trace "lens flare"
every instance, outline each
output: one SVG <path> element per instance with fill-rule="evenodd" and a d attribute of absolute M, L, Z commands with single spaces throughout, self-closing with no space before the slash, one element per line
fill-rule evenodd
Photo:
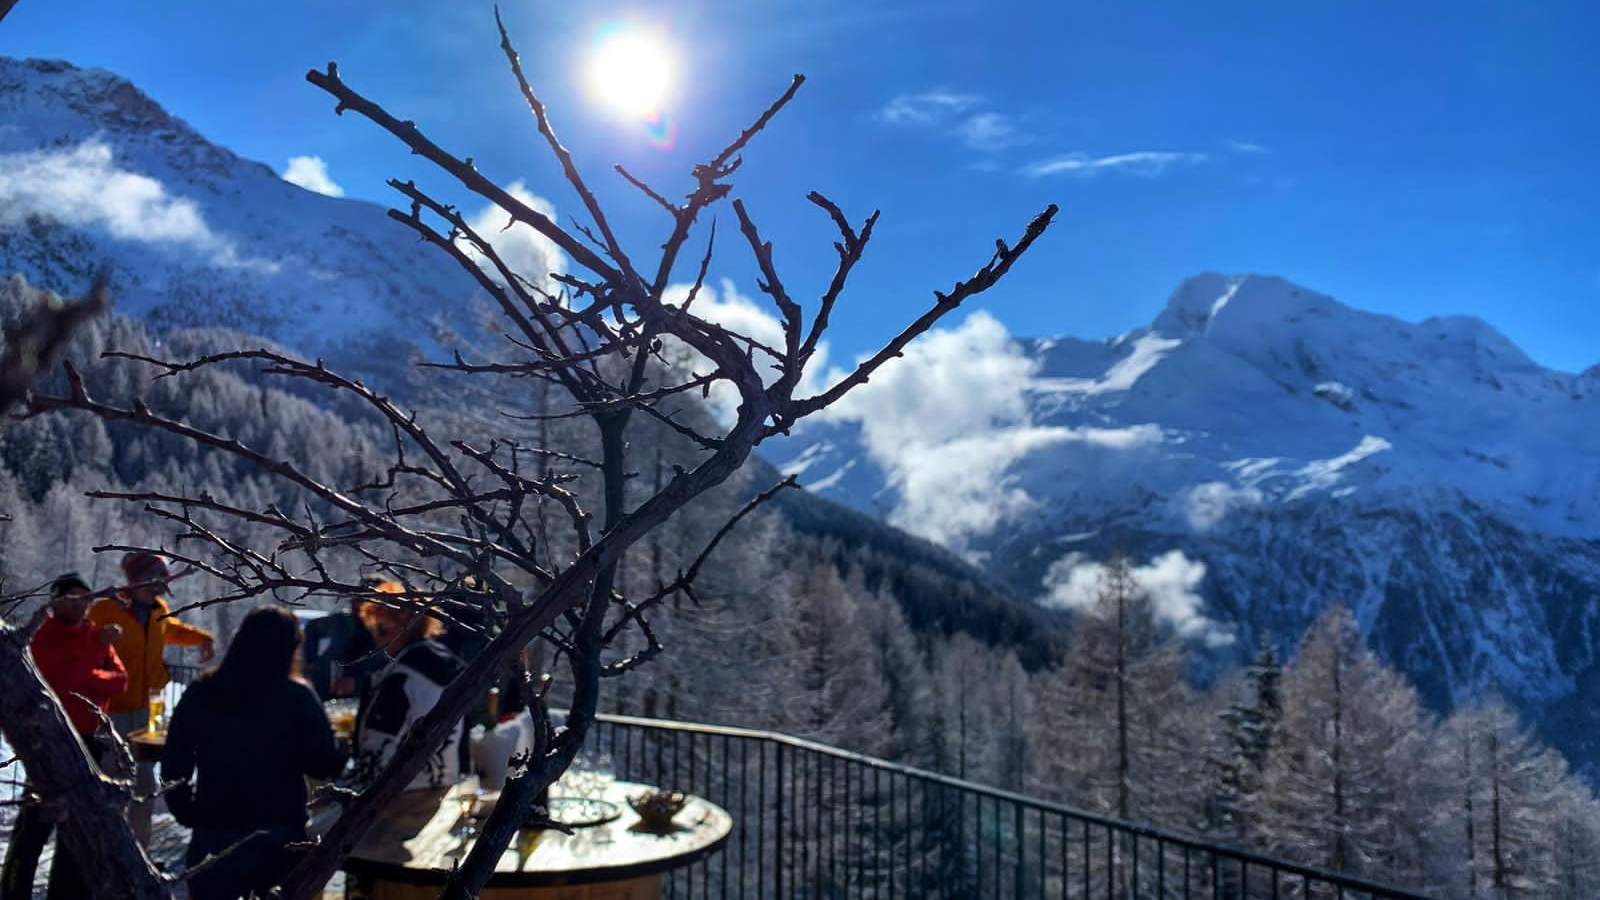
<path fill-rule="evenodd" d="M 588 58 L 587 80 L 593 99 L 629 118 L 664 119 L 661 106 L 671 90 L 677 64 L 669 44 L 660 32 L 625 23 L 610 23 L 597 31 L 595 43 Z"/>
<path fill-rule="evenodd" d="M 675 148 L 677 137 L 677 130 L 676 123 L 663 111 L 658 111 L 645 118 L 645 129 L 646 137 L 651 147 L 662 152 L 668 152 Z"/>

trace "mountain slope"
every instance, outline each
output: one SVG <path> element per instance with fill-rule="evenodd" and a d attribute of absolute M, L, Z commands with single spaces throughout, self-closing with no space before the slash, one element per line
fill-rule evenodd
<path fill-rule="evenodd" d="M 426 343 L 428 335 L 408 323 L 444 314 L 460 323 L 474 294 L 474 282 L 443 254 L 424 246 L 375 204 L 323 196 L 284 181 L 268 167 L 214 146 L 127 81 L 102 69 L 79 69 L 61 61 L 0 59 L 0 215 L 0 270 L 64 292 L 84 289 L 101 260 L 110 261 L 118 309 L 163 327 L 222 326 L 261 335 L 314 355 L 393 341 Z"/>
<path fill-rule="evenodd" d="M 1168 601 L 1173 622 L 1212 645 L 1247 650 L 1263 635 L 1287 646 L 1329 602 L 1350 605 L 1372 644 L 1413 679 L 1438 709 L 1491 690 L 1503 693 L 1593 771 L 1600 756 L 1585 736 L 1600 720 L 1580 696 L 1600 675 L 1600 372 L 1575 375 L 1541 368 L 1481 319 L 1450 317 L 1410 323 L 1353 309 L 1276 277 L 1201 275 L 1184 282 L 1150 326 L 1102 343 L 1066 338 L 1023 342 L 1013 350 L 1031 363 L 1023 413 L 1003 426 L 1031 436 L 993 482 L 1013 515 L 962 534 L 960 548 L 1018 591 L 1052 604 L 1073 605 L 1092 587 L 1095 561 L 1116 544 L 1134 553 L 1150 588 Z M 862 421 L 831 421 L 798 433 L 777 457 L 824 495 L 870 513 L 897 515 L 911 481 L 895 448 L 863 439 Z"/>

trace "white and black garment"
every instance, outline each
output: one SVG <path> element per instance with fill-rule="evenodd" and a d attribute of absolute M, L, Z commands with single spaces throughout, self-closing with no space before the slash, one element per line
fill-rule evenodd
<path fill-rule="evenodd" d="M 442 645 L 431 639 L 411 643 L 378 675 L 376 688 L 370 693 L 361 711 L 357 728 L 358 742 L 352 763 L 351 780 L 360 787 L 369 784 L 391 759 L 399 742 L 412 725 L 437 703 L 445 687 L 462 669 L 461 662 Z M 462 727 L 459 721 L 444 743 L 430 755 L 425 767 L 408 786 L 408 790 L 444 787 L 454 784 L 459 778 L 459 744 L 462 738 Z"/>

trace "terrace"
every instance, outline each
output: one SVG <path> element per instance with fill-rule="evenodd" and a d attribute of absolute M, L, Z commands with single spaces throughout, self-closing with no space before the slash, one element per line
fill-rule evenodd
<path fill-rule="evenodd" d="M 734 830 L 721 852 L 666 877 L 662 893 L 671 898 L 1015 898 L 1241 900 L 1428 900 L 1420 895 L 1195 840 L 1172 832 L 1117 821 L 1025 796 L 771 732 L 602 714 L 591 736 L 591 747 L 611 755 L 623 777 L 699 794 L 733 814 Z M 182 859 L 182 830 L 172 824 L 159 832 L 153 854 L 170 867 Z M 23 778 L 14 765 L 0 773 L 0 797 L 15 796 Z"/>

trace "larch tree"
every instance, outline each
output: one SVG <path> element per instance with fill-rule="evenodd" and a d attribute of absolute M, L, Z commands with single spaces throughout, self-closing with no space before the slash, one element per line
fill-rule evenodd
<path fill-rule="evenodd" d="M 777 690 L 776 728 L 796 736 L 877 756 L 891 744 L 890 728 L 892 722 L 889 689 L 859 610 L 862 600 L 829 561 L 818 560 L 807 565 L 794 583 L 781 590 L 767 634 L 769 644 L 767 669 Z"/>
<path fill-rule="evenodd" d="M 1555 886 L 1553 853 L 1557 842 L 1557 800 L 1568 779 L 1564 760 L 1541 745 L 1503 702 L 1493 699 L 1457 711 L 1446 720 L 1440 732 L 1440 757 L 1447 762 L 1454 817 L 1464 861 L 1461 886 L 1468 897 L 1508 900 L 1549 896 Z"/>
<path fill-rule="evenodd" d="M 1283 714 L 1283 703 L 1281 691 L 1282 667 L 1270 643 L 1264 641 L 1254 660 L 1244 669 L 1239 678 L 1223 684 L 1228 701 L 1219 716 L 1220 734 L 1212 744 L 1215 785 L 1208 800 L 1202 825 L 1203 832 L 1220 842 L 1233 846 L 1244 846 L 1253 833 L 1254 806 L 1260 794 L 1262 774 Z"/>
<path fill-rule="evenodd" d="M 908 763 L 924 732 L 924 711 L 930 699 L 930 676 L 897 600 L 885 586 L 880 586 L 867 601 L 858 606 L 858 620 L 865 630 L 888 694 L 889 714 L 888 742 L 883 748 L 883 755 L 890 759 Z"/>
<path fill-rule="evenodd" d="M 1575 774 L 1570 773 L 1554 800 L 1551 816 L 1553 835 L 1550 851 L 1550 888 L 1547 896 L 1554 900 L 1585 900 L 1600 895 L 1600 802 L 1589 785 Z"/>
<path fill-rule="evenodd" d="M 97 284 L 89 302 L 39 314 L 7 346 L 0 373 L 0 406 L 33 417 L 76 414 L 143 429 L 193 453 L 221 454 L 237 466 L 271 476 L 300 502 L 258 509 L 177 487 L 121 494 L 178 534 L 170 545 L 147 547 L 230 586 L 211 602 L 368 593 L 355 571 L 378 570 L 404 577 L 409 587 L 386 600 L 412 615 L 481 615 L 491 639 L 402 740 L 391 763 L 348 804 L 325 838 L 306 852 L 281 889 L 288 900 L 311 898 L 515 656 L 538 641 L 572 687 L 570 710 L 560 720 L 535 696 L 536 741 L 440 897 L 474 897 L 539 795 L 579 753 L 596 713 L 602 681 L 645 666 L 663 650 L 650 624 L 657 608 L 693 591 L 700 564 L 729 529 L 716 531 L 689 566 L 638 595 L 616 577 L 625 553 L 683 508 L 733 475 L 760 443 L 827 407 L 867 380 L 943 317 L 996 284 L 1047 229 L 1058 210 L 1049 205 L 1014 242 L 997 240 L 975 272 L 935 295 L 921 314 L 829 386 L 814 390 L 803 377 L 821 345 L 849 277 L 871 241 L 879 213 L 855 222 L 820 192 L 806 195 L 837 230 L 836 263 L 813 304 L 803 305 L 745 199 L 730 201 L 735 233 L 761 275 L 757 284 L 781 323 L 781 339 L 767 340 L 703 318 L 693 306 L 711 267 L 718 230 L 703 221 L 732 195 L 743 152 L 800 90 L 800 76 L 732 142 L 691 171 L 689 191 L 676 201 L 617 166 L 616 172 L 664 217 L 664 235 L 640 252 L 624 245 L 523 70 L 507 29 L 498 33 L 511 76 L 557 169 L 578 199 L 584 220 L 563 226 L 345 81 L 334 64 L 306 74 L 337 106 L 390 134 L 462 192 L 493 204 L 506 221 L 531 228 L 570 262 L 567 272 L 518 272 L 452 203 L 408 179 L 389 182 L 402 200 L 390 218 L 461 265 L 503 317 L 505 338 L 498 359 L 454 358 L 432 364 L 450 374 L 508 382 L 510 416 L 570 418 L 592 431 L 594 459 L 555 459 L 515 431 L 483 443 L 431 429 L 407 409 L 361 381 L 270 347 L 244 348 L 179 359 L 125 353 L 177 386 L 201 371 L 242 365 L 341 397 L 384 424 L 390 455 L 375 478 L 326 481 L 301 447 L 206 430 L 138 402 L 110 402 L 69 363 L 64 392 L 27 392 L 34 376 L 76 322 L 92 314 L 108 288 Z M 45 801 L 67 812 L 66 840 L 112 897 L 166 898 L 173 887 L 146 860 L 120 816 L 128 785 L 98 776 L 28 659 L 23 623 L 0 623 L 0 720 Z M 674 468 L 657 490 L 630 497 L 629 429 L 645 417 L 677 432 L 697 448 L 692 464 Z M 714 390 L 737 399 L 728 422 L 685 422 L 666 411 L 679 398 Z M 249 521 L 275 537 L 241 545 L 220 526 L 231 519 Z M 688 347 L 695 361 L 687 370 L 660 357 L 669 343 Z M 482 589 L 466 602 L 457 587 L 469 577 Z M 639 641 L 626 656 L 617 651 L 625 632 Z M 682 279 L 692 284 L 677 302 L 668 289 Z M 526 385 L 548 384 L 544 403 Z M 600 483 L 592 492 L 577 486 L 586 477 Z M 546 542 L 556 522 L 566 537 Z"/>
<path fill-rule="evenodd" d="M 1124 820 L 1151 822 L 1191 820 L 1201 782 L 1193 749 L 1193 692 L 1187 683 L 1183 645 L 1155 621 L 1150 597 L 1134 578 L 1130 559 L 1117 552 L 1107 562 L 1093 604 L 1076 615 L 1073 631 L 1057 667 L 1041 677 L 1037 744 L 1058 749 L 1039 758 L 1033 781 L 1044 794 Z"/>
<path fill-rule="evenodd" d="M 1256 842 L 1266 851 L 1303 864 L 1384 881 L 1419 878 L 1426 868 L 1434 795 L 1427 755 L 1431 725 L 1422 712 L 1414 689 L 1366 648 L 1350 611 L 1337 603 L 1329 608 L 1306 633 L 1296 658 L 1285 670 L 1282 682 L 1283 716 L 1262 777 L 1259 800 L 1255 805 Z"/>

